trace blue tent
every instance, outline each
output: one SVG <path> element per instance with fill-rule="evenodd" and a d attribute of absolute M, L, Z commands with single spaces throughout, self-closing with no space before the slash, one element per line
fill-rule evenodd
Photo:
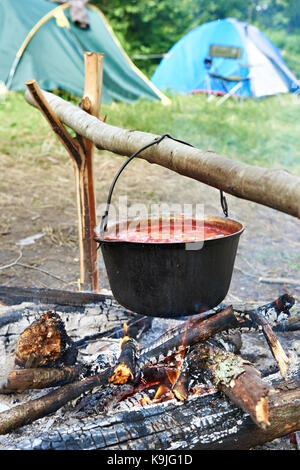
<path fill-rule="evenodd" d="M 253 26 L 232 18 L 208 22 L 193 29 L 175 44 L 161 61 L 151 79 L 152 83 L 161 90 L 168 89 L 183 93 L 202 92 L 210 91 L 219 94 L 227 93 L 235 87 L 236 93 L 246 97 L 260 97 L 299 90 L 299 82 L 286 65 L 278 49 L 263 33 Z"/>

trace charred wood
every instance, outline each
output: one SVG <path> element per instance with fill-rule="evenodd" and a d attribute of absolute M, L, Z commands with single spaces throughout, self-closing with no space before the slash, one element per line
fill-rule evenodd
<path fill-rule="evenodd" d="M 140 368 L 163 361 L 167 358 L 184 350 L 188 347 L 199 342 L 203 342 L 213 335 L 221 331 L 239 327 L 240 323 L 238 318 L 234 313 L 231 307 L 228 307 L 220 312 L 205 319 L 200 314 L 185 322 L 177 328 L 172 330 L 172 334 L 165 342 L 165 334 L 156 342 L 146 349 L 142 350 L 138 362 Z"/>
<path fill-rule="evenodd" d="M 96 387 L 107 383 L 113 369 L 109 368 L 103 372 L 70 384 L 65 385 L 39 398 L 32 400 L 27 403 L 15 406 L 9 410 L 0 413 L 0 434 L 5 434 L 24 425 L 31 423 L 36 420 L 53 413 L 70 401 L 76 399 L 82 394 Z"/>
<path fill-rule="evenodd" d="M 288 319 L 290 315 L 290 310 L 295 303 L 295 299 L 291 295 L 287 294 L 283 294 L 283 295 L 273 301 L 261 306 L 255 306 L 254 308 L 246 309 L 241 309 L 235 305 L 233 307 L 234 311 L 242 315 L 251 322 L 252 320 L 253 327 L 259 327 L 259 324 L 256 324 L 256 320 L 255 317 L 251 316 L 252 312 L 256 312 L 266 319 L 272 328 L 280 324 L 284 321 Z"/>
<path fill-rule="evenodd" d="M 273 331 L 271 326 L 275 327 L 288 318 L 290 314 L 289 310 L 294 305 L 295 301 L 293 297 L 287 294 L 285 294 L 274 301 L 265 305 L 246 311 L 235 310 L 239 313 L 252 320 L 253 326 L 261 329 L 264 335 L 272 353 L 279 367 L 282 376 L 285 377 L 287 373 L 289 360 L 280 343 Z"/>
<path fill-rule="evenodd" d="M 46 366 L 55 366 L 62 363 L 67 365 L 71 365 L 75 363 L 77 356 L 77 350 L 74 346 L 73 342 L 66 332 L 64 324 L 57 313 L 49 312 L 44 314 L 21 333 L 17 341 L 15 362 L 18 366 L 26 368 Z"/>
<path fill-rule="evenodd" d="M 271 327 L 266 319 L 260 311 L 252 311 L 250 314 L 257 324 L 262 326 L 262 330 L 265 338 L 276 361 L 279 367 L 282 376 L 285 377 L 288 371 L 289 360 L 278 339 L 275 335 L 271 328 Z"/>
<path fill-rule="evenodd" d="M 40 389 L 60 386 L 78 379 L 85 367 L 78 365 L 76 366 L 66 366 L 62 369 L 48 368 L 39 368 L 19 369 L 13 370 L 9 373 L 6 386 L 0 389 L 0 393 L 9 393 L 17 391 L 19 392 L 30 389 Z"/>
<path fill-rule="evenodd" d="M 299 321 L 295 321 L 290 323 L 288 322 L 284 322 L 280 324 L 279 324 L 272 328 L 274 332 L 284 332 L 295 331 L 299 331 L 300 329 L 300 323 Z"/>
<path fill-rule="evenodd" d="M 4 449 L 65 450 L 90 450 L 94 449 L 125 450 L 168 450 L 177 449 L 186 450 L 197 449 L 204 450 L 208 449 L 219 450 L 245 450 L 283 436 L 300 429 L 300 376 L 298 371 L 285 381 L 280 381 L 274 385 L 276 392 L 269 399 L 269 417 L 270 425 L 265 429 L 258 427 L 249 416 L 218 392 L 213 392 L 202 395 L 198 395 L 182 403 L 174 400 L 154 406 L 111 413 L 101 413 L 97 416 L 79 420 L 75 426 L 69 425 L 65 427 L 20 438 L 16 437 L 12 446 Z"/>
<path fill-rule="evenodd" d="M 232 401 L 243 410 L 248 413 L 256 424 L 264 428 L 269 425 L 268 412 L 268 398 L 271 390 L 269 386 L 262 381 L 260 372 L 250 363 L 239 356 L 234 354 L 206 344 L 197 344 L 189 355 L 189 359 L 191 366 L 203 369 L 213 383 L 217 387 Z"/>
<path fill-rule="evenodd" d="M 122 339 L 121 348 L 121 353 L 119 357 L 118 361 L 116 365 L 113 369 L 113 373 L 109 378 L 109 383 L 112 383 L 116 385 L 120 384 L 124 384 L 130 381 L 134 381 L 136 374 L 137 345 L 135 340 L 126 336 Z"/>
<path fill-rule="evenodd" d="M 133 314 L 135 315 L 128 316 L 127 324 L 128 328 L 128 335 L 130 338 L 137 339 L 146 331 L 151 327 L 152 321 L 152 317 L 148 317 L 137 314 Z M 75 346 L 78 348 L 86 345 L 88 342 L 95 341 L 104 337 L 117 338 L 121 338 L 124 330 L 122 324 L 115 327 L 92 335 L 88 335 L 74 342 Z"/>
<path fill-rule="evenodd" d="M 150 387 L 162 384 L 171 387 L 173 377 L 175 377 L 176 372 L 173 368 L 163 367 L 151 367 L 143 369 L 137 378 L 134 383 L 128 383 L 116 386 L 116 385 L 111 384 L 97 392 L 91 394 L 80 398 L 78 403 L 76 406 L 76 410 L 83 410 L 93 413 L 97 413 L 105 411 L 111 411 L 119 403 L 126 399 L 126 398 L 134 396 L 134 400 L 138 400 L 137 396 L 142 392 Z"/>
<path fill-rule="evenodd" d="M 274 324 L 282 319 L 282 315 L 289 316 L 289 309 L 293 306 L 295 301 L 293 297 L 285 294 L 274 301 L 257 308 L 256 311 L 260 314 L 256 316 L 252 314 L 253 311 L 233 309 L 232 306 L 208 315 L 203 313 L 195 316 L 177 327 L 170 330 L 149 347 L 142 350 L 139 360 L 140 367 L 151 364 L 155 364 L 161 360 L 171 356 L 181 350 L 199 342 L 204 342 L 210 337 L 220 332 L 235 329 L 241 329 L 245 328 L 254 330 L 258 329 L 260 325 L 260 321 L 263 322 L 265 317 Z"/>
<path fill-rule="evenodd" d="M 16 305 L 25 302 L 32 302 L 38 304 L 52 305 L 72 307 L 81 307 L 89 303 L 100 303 L 112 296 L 87 292 L 81 292 L 56 289 L 35 288 L 16 286 L 18 287 L 0 286 L 0 300 L 6 305 Z"/>

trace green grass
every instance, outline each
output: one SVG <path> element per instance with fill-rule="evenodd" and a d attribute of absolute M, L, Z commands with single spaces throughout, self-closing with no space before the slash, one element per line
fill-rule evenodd
<path fill-rule="evenodd" d="M 169 133 L 175 137 L 187 141 L 204 150 L 212 150 L 227 157 L 250 164 L 273 168 L 284 168 L 300 176 L 300 135 L 299 131 L 300 111 L 300 97 L 289 94 L 265 99 L 260 101 L 248 100 L 237 102 L 231 99 L 218 108 L 215 100 L 209 103 L 204 95 L 184 96 L 173 96 L 171 105 L 165 106 L 158 102 L 149 102 L 141 101 L 133 105 L 122 103 L 102 106 L 101 115 L 108 114 L 107 123 L 122 127 L 160 134 Z M 48 125 L 37 110 L 27 104 L 22 93 L 10 93 L 0 105 L 0 153 L 10 155 L 17 154 L 24 159 L 29 159 L 28 163 L 46 167 L 50 163 L 38 157 L 59 155 L 68 158 L 58 141 L 53 137 Z"/>

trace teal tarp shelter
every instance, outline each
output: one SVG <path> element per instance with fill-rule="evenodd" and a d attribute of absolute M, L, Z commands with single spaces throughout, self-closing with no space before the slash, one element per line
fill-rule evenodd
<path fill-rule="evenodd" d="M 101 11 L 92 5 L 87 5 L 87 15 L 90 27 L 84 30 L 72 23 L 69 12 L 70 8 L 69 4 L 58 4 L 45 0 L 0 0 L 0 81 L 4 82 L 7 88 L 11 90 L 24 90 L 26 80 L 35 78 L 42 89 L 51 90 L 58 88 L 82 96 L 84 88 L 84 67 L 83 52 L 87 51 L 104 53 L 103 92 L 103 102 L 109 102 L 113 100 L 132 102 L 140 98 L 152 100 L 168 100 L 165 96 L 136 68 L 125 53 Z"/>

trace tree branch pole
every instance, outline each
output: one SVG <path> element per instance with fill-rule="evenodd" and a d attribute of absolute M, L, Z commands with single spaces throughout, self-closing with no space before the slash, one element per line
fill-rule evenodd
<path fill-rule="evenodd" d="M 220 156 L 213 152 L 200 150 L 166 138 L 157 145 L 155 145 L 139 154 L 139 157 L 167 168 L 180 174 L 194 179 L 240 198 L 255 202 L 286 213 L 300 219 L 300 178 L 286 171 L 252 166 Z M 143 132 L 123 129 L 109 125 L 86 113 L 79 108 L 48 92 L 43 92 L 44 97 L 62 122 L 72 128 L 78 134 L 91 141 L 99 148 L 124 156 L 129 156 L 145 145 L 157 138 L 157 135 Z M 25 97 L 29 104 L 37 106 L 31 95 L 26 92 Z"/>
<path fill-rule="evenodd" d="M 98 290 L 98 275 L 96 245 L 92 240 L 96 223 L 95 199 L 94 194 L 92 162 L 93 152 L 93 143 L 77 134 L 77 138 L 73 139 L 66 130 L 58 117 L 43 95 L 35 80 L 28 80 L 26 84 L 31 97 L 35 104 L 40 110 L 50 125 L 52 129 L 68 152 L 73 162 L 75 174 L 76 193 L 78 213 L 80 264 L 80 287 L 86 290 Z M 103 66 L 103 54 L 93 53 L 85 53 L 85 89 L 82 104 L 84 114 L 90 113 L 98 119 L 100 108 L 100 103 L 102 90 Z"/>
<path fill-rule="evenodd" d="M 83 201 L 88 204 L 84 208 L 84 213 L 85 219 L 84 228 L 86 232 L 85 237 L 88 252 L 85 253 L 85 262 L 88 263 L 88 276 L 92 283 L 92 290 L 97 292 L 98 288 L 97 246 L 93 241 L 94 231 L 97 224 L 96 217 L 93 171 L 93 160 L 94 146 L 92 142 L 85 138 L 83 141 L 85 149 L 85 164 L 81 170 L 79 177 L 81 181 L 80 186 L 85 189 L 87 194 Z M 82 109 L 91 115 L 99 119 L 100 112 L 103 82 L 103 68 L 104 54 L 100 53 L 84 52 L 85 74 L 85 87 L 83 97 L 81 104 Z"/>
<path fill-rule="evenodd" d="M 85 151 L 85 164 L 81 171 L 79 176 L 80 180 L 80 187 L 84 188 L 85 194 L 83 199 L 85 204 L 83 217 L 84 217 L 84 225 L 83 229 L 84 245 L 85 250 L 84 255 L 84 263 L 87 269 L 86 277 L 89 279 L 88 291 L 91 287 L 93 291 L 98 291 L 98 282 L 97 247 L 93 241 L 94 231 L 97 224 L 96 217 L 96 208 L 94 188 L 93 167 L 93 160 L 94 146 L 92 142 L 87 139 L 83 139 Z M 103 71 L 104 53 L 84 52 L 85 76 L 85 84 L 83 98 L 81 104 L 82 109 L 91 116 L 95 116 L 98 120 L 100 117 L 100 113 L 103 85 Z"/>

